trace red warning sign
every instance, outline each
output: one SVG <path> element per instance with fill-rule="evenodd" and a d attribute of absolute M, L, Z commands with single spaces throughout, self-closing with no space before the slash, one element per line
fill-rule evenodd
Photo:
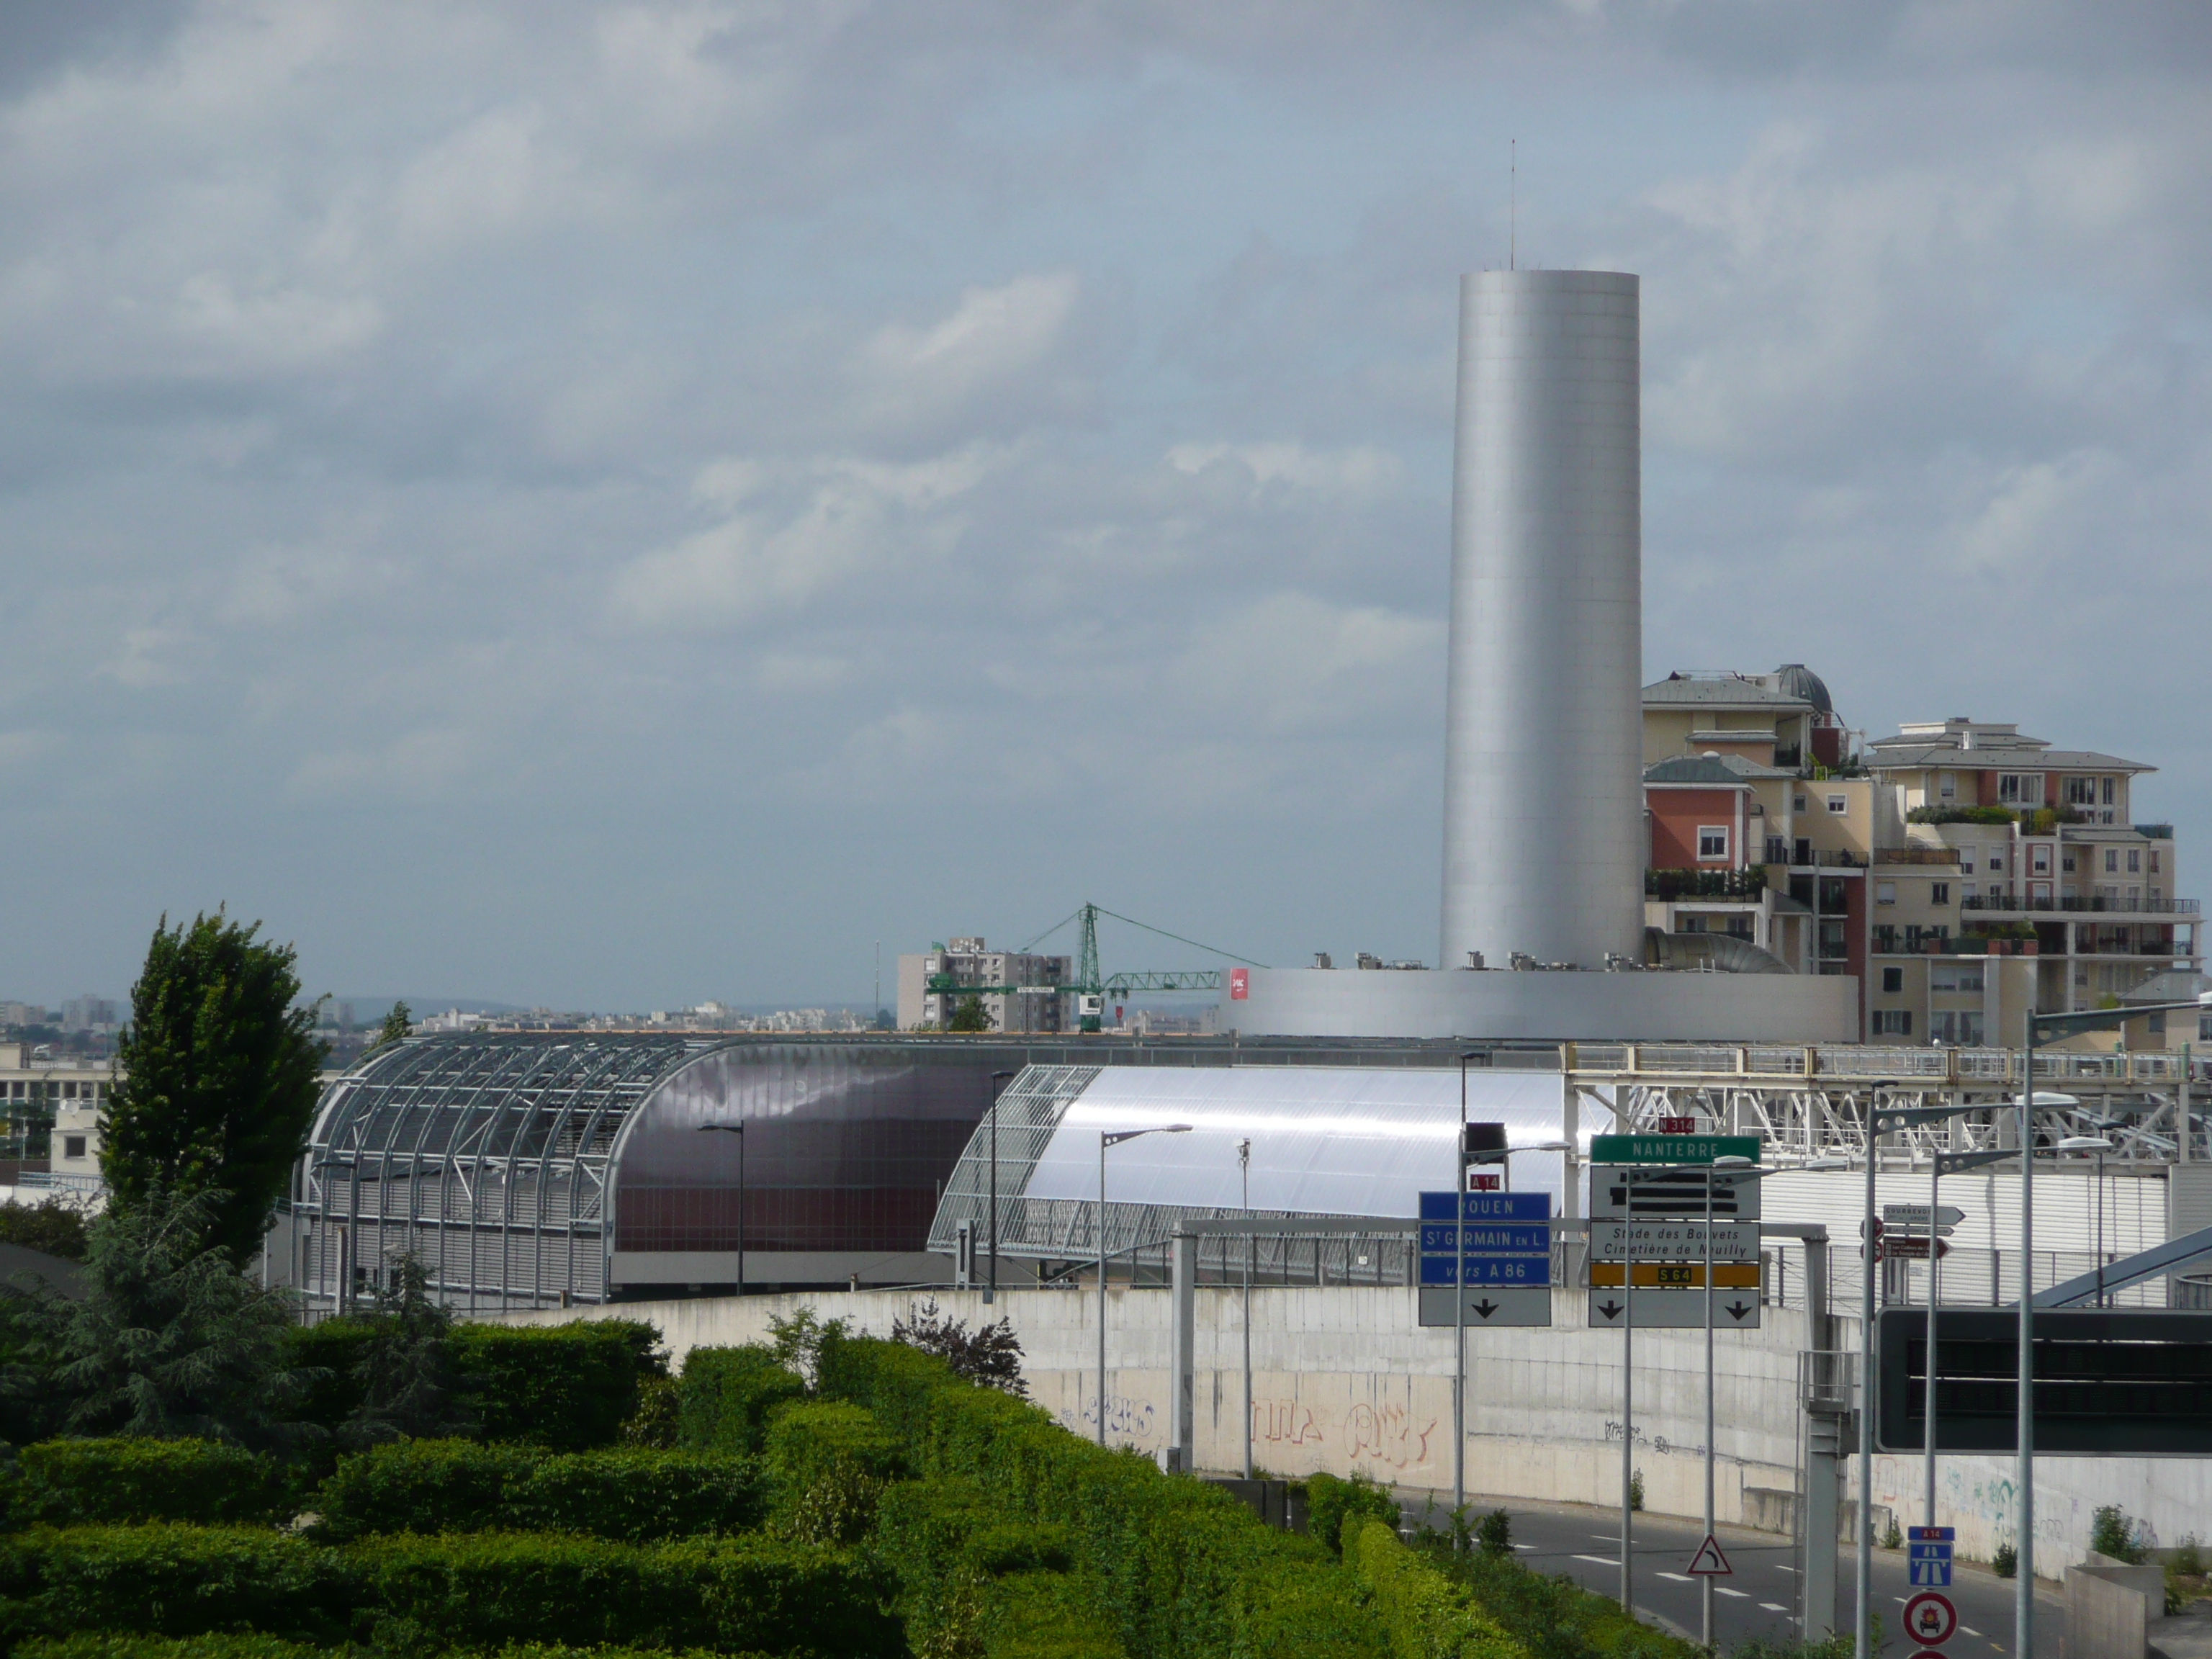
<path fill-rule="evenodd" d="M 1714 1536 L 1708 1534 L 1686 1571 L 1692 1576 L 1732 1576 L 1732 1569 L 1719 1547 Z"/>
<path fill-rule="evenodd" d="M 1938 1648 L 1955 1633 L 1959 1623 L 1955 1608 L 1948 1597 L 1931 1590 L 1917 1594 L 1905 1603 L 1904 1620 L 1907 1638 L 1926 1648 Z"/>

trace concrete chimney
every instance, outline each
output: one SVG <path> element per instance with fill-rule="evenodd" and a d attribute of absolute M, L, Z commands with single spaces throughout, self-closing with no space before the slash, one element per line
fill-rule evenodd
<path fill-rule="evenodd" d="M 1514 953 L 1597 969 L 1607 954 L 1643 957 L 1641 757 L 1639 279 L 1620 272 L 1488 271 L 1462 277 L 1440 963 L 1510 960 Z"/>

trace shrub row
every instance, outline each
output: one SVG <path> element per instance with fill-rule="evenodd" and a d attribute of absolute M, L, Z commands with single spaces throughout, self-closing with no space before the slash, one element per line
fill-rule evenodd
<path fill-rule="evenodd" d="M 899 1609 L 911 1644 L 920 1652 L 980 1650 L 993 1659 L 1126 1659 L 1126 1649 L 1103 1622 L 1101 1587 L 1085 1575 L 1073 1575 L 1073 1544 L 1063 1529 L 1012 1519 L 980 1489 L 964 1481 L 938 1480 L 896 1485 L 884 1498 L 877 1547 L 899 1573 Z"/>
<path fill-rule="evenodd" d="M 15 1648 L 16 1659 L 321 1659 L 325 1650 L 256 1633 L 218 1633 L 175 1638 L 112 1632 L 90 1632 L 64 1637 L 30 1638 Z M 664 1652 L 605 1645 L 581 1647 L 555 1644 L 521 1644 L 501 1649 L 489 1659 L 672 1659 Z M 719 1656 L 719 1659 L 769 1659 L 769 1656 L 756 1652 Z"/>
<path fill-rule="evenodd" d="M 238 1522 L 270 1520 L 288 1508 L 288 1482 L 274 1461 L 234 1446 L 196 1439 L 103 1438 L 41 1442 L 21 1449 L 8 1494 L 9 1524 L 117 1522 L 167 1519 L 202 1522 Z"/>
<path fill-rule="evenodd" d="M 563 1534 L 398 1534 L 333 1548 L 267 1529 L 158 1525 L 30 1530 L 0 1540 L 0 1612 L 9 1639 L 100 1629 L 177 1637 L 242 1630 L 324 1645 L 354 1639 L 383 1646 L 489 1648 L 543 1640 L 647 1648 L 787 1650 L 801 1646 L 859 1656 L 902 1653 L 898 1626 L 882 1607 L 889 1587 L 879 1569 L 841 1550 L 760 1540 L 635 1546 Z"/>
<path fill-rule="evenodd" d="M 1402 1542 L 1391 1524 L 1373 1518 L 1358 1518 L 1344 1529 L 1344 1559 L 1373 1593 L 1371 1606 L 1387 1633 L 1395 1659 L 1530 1659 L 1528 1650 L 1482 1609 L 1467 1587 L 1455 1583 Z"/>
<path fill-rule="evenodd" d="M 1311 1656 L 1313 1659 L 1378 1659 L 1384 1653 L 1358 1587 L 1318 1543 L 1267 1528 L 1243 1506 L 1207 1484 L 1162 1474 L 1148 1459 L 1103 1450 L 1062 1429 L 1042 1410 L 997 1391 L 961 1382 L 940 1360 L 900 1344 L 843 1338 L 823 1343 L 817 1385 L 823 1393 L 867 1406 L 923 1476 L 969 1482 L 991 1494 L 1000 1517 L 1061 1528 L 1083 1580 L 1096 1585 L 1100 1628 L 1116 1637 L 1133 1659 L 1168 1659 L 1168 1656 Z"/>
<path fill-rule="evenodd" d="M 1528 1569 L 1508 1553 L 1483 1551 L 1449 1555 L 1435 1549 L 1428 1556 L 1430 1567 L 1467 1589 L 1474 1602 L 1493 1623 L 1512 1632 L 1534 1659 L 1701 1659 L 1701 1651 L 1693 1644 L 1634 1620 L 1613 1598 L 1584 1589 L 1562 1575 L 1543 1575 Z"/>
<path fill-rule="evenodd" d="M 570 1451 L 609 1445 L 636 1409 L 643 1380 L 665 1372 L 656 1328 L 647 1322 L 617 1320 L 580 1320 L 556 1326 L 532 1327 L 457 1323 L 448 1337 L 462 1395 L 487 1441 L 526 1443 Z M 345 1421 L 362 1401 L 356 1368 L 386 1326 L 377 1316 L 349 1316 L 295 1329 L 288 1336 L 293 1362 L 328 1373 L 310 1392 L 302 1411 L 307 1419 L 334 1430 Z"/>
<path fill-rule="evenodd" d="M 764 1345 L 694 1348 L 687 1355 L 678 1382 L 677 1443 L 690 1449 L 753 1454 L 763 1449 L 769 1417 L 776 1407 L 805 1397 L 805 1383 Z"/>
<path fill-rule="evenodd" d="M 757 1468 L 751 1460 L 639 1447 L 553 1455 L 531 1448 L 453 1440 L 400 1442 L 344 1458 L 313 1499 L 322 1536 L 338 1541 L 374 1534 L 550 1530 L 635 1542 L 744 1531 L 760 1525 L 764 1498 Z"/>

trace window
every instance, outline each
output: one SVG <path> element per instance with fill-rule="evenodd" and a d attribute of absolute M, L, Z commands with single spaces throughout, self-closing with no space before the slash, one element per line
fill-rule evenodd
<path fill-rule="evenodd" d="M 1961 848 L 1960 851 L 1960 869 L 1962 874 L 1972 875 L 1976 871 L 1975 851 L 1972 848 Z"/>
<path fill-rule="evenodd" d="M 1873 950 L 1878 954 L 1890 954 L 1898 951 L 1899 929 L 1894 924 L 1876 924 L 1871 929 Z"/>
<path fill-rule="evenodd" d="M 2108 872 L 2117 872 L 2118 868 L 2118 849 L 2107 848 L 2105 854 L 2105 870 Z"/>
<path fill-rule="evenodd" d="M 2148 854 L 2148 872 L 2154 874 L 2160 872 L 2160 852 L 2157 849 L 2151 849 Z"/>
<path fill-rule="evenodd" d="M 1953 993 L 1979 994 L 1984 990 L 1984 967 L 1978 963 L 1942 963 L 1930 967 L 1930 991 Z"/>
<path fill-rule="evenodd" d="M 1698 857 L 1701 861 L 1724 860 L 1729 857 L 1729 830 L 1728 826 L 1700 825 L 1698 830 Z"/>
<path fill-rule="evenodd" d="M 1912 1015 L 1910 1010 L 1876 1010 L 1872 1012 L 1872 1034 L 1909 1036 L 1912 1034 Z"/>
<path fill-rule="evenodd" d="M 1960 884 L 1960 896 L 1963 901 L 1971 903 L 1978 896 L 1979 889 L 1976 883 L 1967 882 Z"/>
<path fill-rule="evenodd" d="M 2085 806 L 2095 805 L 2096 779 L 2087 776 L 2069 776 L 2065 779 L 2063 787 L 2064 800 L 2067 805 L 2075 806 Z"/>
<path fill-rule="evenodd" d="M 1880 881 L 1875 884 L 1875 901 L 1878 905 L 1893 905 L 1896 902 L 1896 884 L 1893 881 Z"/>
<path fill-rule="evenodd" d="M 2101 804 L 2106 806 L 2111 806 L 2116 804 L 2116 778 L 2108 775 L 2101 778 Z"/>
<path fill-rule="evenodd" d="M 1930 885 L 1930 903 L 1937 905 L 1948 905 L 1950 902 L 1950 884 L 1947 882 L 1932 882 Z"/>
<path fill-rule="evenodd" d="M 1999 851 L 1992 849 L 1986 859 L 1987 868 L 1993 872 L 2002 872 L 2004 866 L 2003 854 Z"/>
<path fill-rule="evenodd" d="M 1802 793 L 1797 793 L 1793 796 L 1793 811 L 1798 813 L 1805 812 L 1808 809 L 1808 797 Z"/>
<path fill-rule="evenodd" d="M 64 1137 L 64 1156 L 65 1159 L 82 1159 L 87 1156 L 87 1137 L 82 1135 L 69 1135 Z"/>
<path fill-rule="evenodd" d="M 1832 794 L 1826 798 L 1826 809 L 1832 814 L 1844 814 L 1848 809 L 1848 799 L 1845 795 Z"/>
<path fill-rule="evenodd" d="M 2048 876 L 2051 872 L 2051 848 L 2046 845 L 2036 845 L 2031 850 L 2032 873 L 2040 876 Z"/>
<path fill-rule="evenodd" d="M 1938 794 L 1940 799 L 1945 800 L 1954 799 L 1956 793 L 1956 775 L 1954 772 L 1945 771 L 1938 774 Z"/>
<path fill-rule="evenodd" d="M 1902 993 L 1904 975 L 1901 967 L 1884 967 L 1882 970 L 1881 988 L 1884 994 L 1895 994 Z"/>
<path fill-rule="evenodd" d="M 2049 882 L 2030 883 L 2029 901 L 2033 906 L 2046 907 L 2051 902 L 2051 889 Z"/>
<path fill-rule="evenodd" d="M 2126 851 L 2126 870 L 2131 873 L 2141 873 L 2141 849 L 2130 848 Z"/>
<path fill-rule="evenodd" d="M 2061 867 L 2063 872 L 2071 873 L 2075 872 L 2077 866 L 2076 854 L 2071 849 L 2062 851 Z"/>
<path fill-rule="evenodd" d="M 2212 1043 L 2212 1014 L 2200 1014 L 2198 1038 L 2199 1042 Z"/>
<path fill-rule="evenodd" d="M 62 1097 L 65 1099 L 75 1099 L 77 1096 L 78 1084 L 73 1080 L 64 1080 L 62 1085 Z"/>
<path fill-rule="evenodd" d="M 1932 1012 L 1929 1019 L 1930 1036 L 1937 1043 L 1978 1047 L 1983 1041 L 1983 1018 L 1979 1012 L 1943 1010 Z"/>
<path fill-rule="evenodd" d="M 2038 774 L 1999 774 L 1999 800 L 2002 803 L 2041 805 L 2044 798 L 2043 776 Z"/>

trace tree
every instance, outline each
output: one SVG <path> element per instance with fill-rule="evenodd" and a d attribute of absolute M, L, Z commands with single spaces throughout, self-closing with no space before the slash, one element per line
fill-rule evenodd
<path fill-rule="evenodd" d="M 67 1433 L 96 1435 L 198 1436 L 259 1446 L 280 1444 L 302 1431 L 286 1409 L 304 1393 L 309 1373 L 286 1364 L 283 1339 L 293 1320 L 283 1293 L 262 1290 L 237 1270 L 226 1249 L 205 1243 L 228 1197 L 216 1189 L 181 1194 L 156 1182 L 129 1208 L 111 1209 L 88 1229 L 88 1295 L 78 1304 L 42 1291 L 14 1319 L 21 1341 L 7 1376 L 7 1392 L 15 1401 L 39 1406 Z"/>
<path fill-rule="evenodd" d="M 363 1052 L 363 1057 L 388 1045 L 403 1040 L 411 1034 L 412 1017 L 409 1006 L 403 1001 L 397 1001 L 385 1017 L 374 1038 Z"/>
<path fill-rule="evenodd" d="M 949 1031 L 971 1033 L 989 1031 L 994 1029 L 992 1020 L 979 995 L 970 994 L 959 1002 L 946 1027 Z"/>
<path fill-rule="evenodd" d="M 27 1206 L 13 1200 L 0 1205 L 0 1240 L 69 1261 L 83 1261 L 87 1249 L 87 1221 L 82 1212 L 57 1198 L 49 1198 L 36 1206 Z"/>
<path fill-rule="evenodd" d="M 367 1446 L 401 1438 L 446 1437 L 465 1433 L 474 1425 L 460 1404 L 449 1334 L 453 1316 L 430 1296 L 428 1271 L 412 1254 L 399 1257 L 394 1267 L 394 1285 L 389 1291 L 379 1287 L 373 1318 L 380 1328 L 354 1370 L 362 1390 L 361 1401 L 340 1433 L 349 1445 Z"/>
<path fill-rule="evenodd" d="M 1019 1397 L 1027 1397 L 1027 1389 L 1019 1368 L 1024 1352 L 1008 1318 L 970 1330 L 965 1321 L 942 1314 L 933 1297 L 909 1306 L 909 1317 L 894 1317 L 892 1340 L 945 1358 L 955 1374 L 971 1382 L 997 1388 Z"/>
<path fill-rule="evenodd" d="M 118 1084 L 102 1121 L 101 1168 L 118 1205 L 128 1210 L 159 1185 L 180 1195 L 221 1194 L 207 1217 L 206 1244 L 228 1249 L 234 1261 L 246 1261 L 258 1248 L 311 1127 L 319 1090 L 317 1074 L 327 1048 L 312 1036 L 314 1007 L 300 1005 L 295 950 L 257 940 L 260 923 L 238 927 L 219 911 L 171 930 L 163 916 L 131 996 L 131 1024 L 118 1047 Z"/>

